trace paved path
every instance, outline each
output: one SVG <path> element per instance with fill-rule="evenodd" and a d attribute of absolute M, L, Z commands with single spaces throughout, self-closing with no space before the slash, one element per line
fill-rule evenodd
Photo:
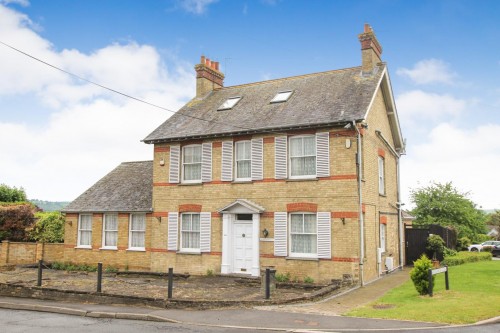
<path fill-rule="evenodd" d="M 348 312 L 357 307 L 374 301 L 393 288 L 398 286 L 409 280 L 409 276 L 410 268 L 396 271 L 366 285 L 339 295 L 335 295 L 331 297 L 321 301 L 313 303 L 287 305 L 273 306 L 263 306 L 258 308 L 261 309 L 277 311 L 282 311 L 298 313 L 310 313 L 328 315 L 341 315 Z"/>

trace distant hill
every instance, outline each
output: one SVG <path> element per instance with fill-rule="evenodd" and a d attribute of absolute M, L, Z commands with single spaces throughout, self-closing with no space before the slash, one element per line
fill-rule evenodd
<path fill-rule="evenodd" d="M 29 201 L 37 206 L 47 212 L 54 211 L 59 211 L 66 207 L 69 203 L 70 202 L 61 202 L 47 201 L 35 199 Z"/>

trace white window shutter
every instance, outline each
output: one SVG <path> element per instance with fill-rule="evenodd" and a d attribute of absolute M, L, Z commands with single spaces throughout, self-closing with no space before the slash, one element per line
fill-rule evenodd
<path fill-rule="evenodd" d="M 212 180 L 212 144 L 213 143 L 209 142 L 207 143 L 203 143 L 202 146 L 202 182 L 211 182 Z"/>
<path fill-rule="evenodd" d="M 287 234 L 287 212 L 275 212 L 274 215 L 274 256 L 287 256 L 288 252 L 287 243 L 288 232 Z"/>
<path fill-rule="evenodd" d="M 327 259 L 331 259 L 331 216 L 330 212 L 317 212 L 317 250 L 318 258 Z"/>
<path fill-rule="evenodd" d="M 251 174 L 252 180 L 263 180 L 263 138 L 251 139 Z"/>
<path fill-rule="evenodd" d="M 169 183 L 179 183 L 179 173 L 180 151 L 180 146 L 171 146 L 170 149 L 170 153 L 169 174 Z"/>
<path fill-rule="evenodd" d="M 232 173 L 233 171 L 233 142 L 231 141 L 223 141 L 222 144 L 222 151 L 221 174 L 221 180 L 224 181 L 232 181 L 233 179 Z"/>
<path fill-rule="evenodd" d="M 210 252 L 211 242 L 211 213 L 209 212 L 201 212 L 200 215 L 200 251 L 203 252 Z"/>
<path fill-rule="evenodd" d="M 326 177 L 330 176 L 329 147 L 329 132 L 320 132 L 316 134 L 316 148 L 317 156 L 316 161 L 317 165 L 316 169 L 317 177 Z"/>
<path fill-rule="evenodd" d="M 287 179 L 287 136 L 280 136 L 275 138 L 275 179 Z"/>
<path fill-rule="evenodd" d="M 172 251 L 177 251 L 178 247 L 177 248 L 178 242 L 178 231 L 179 223 L 178 225 L 179 216 L 178 212 L 169 212 L 168 215 L 168 233 L 167 250 Z"/>

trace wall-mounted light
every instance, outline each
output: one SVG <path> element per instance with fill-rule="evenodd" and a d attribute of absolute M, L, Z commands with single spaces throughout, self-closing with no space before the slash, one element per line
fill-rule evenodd
<path fill-rule="evenodd" d="M 163 158 L 161 158 L 159 164 L 161 165 L 159 166 L 164 166 L 165 164 L 165 162 Z"/>
<path fill-rule="evenodd" d="M 350 139 L 346 139 L 345 144 L 346 149 L 352 148 L 351 147 L 351 141 Z"/>
<path fill-rule="evenodd" d="M 341 218 L 341 220 L 343 224 L 344 226 L 345 224 L 345 218 Z"/>
<path fill-rule="evenodd" d="M 156 219 L 157 219 L 159 223 L 161 223 L 162 217 L 161 216 L 157 216 Z"/>
<path fill-rule="evenodd" d="M 269 234 L 269 232 L 265 227 L 262 232 L 265 239 L 266 238 L 267 238 Z"/>
<path fill-rule="evenodd" d="M 72 226 L 72 221 L 70 219 L 68 222 L 68 225 Z"/>

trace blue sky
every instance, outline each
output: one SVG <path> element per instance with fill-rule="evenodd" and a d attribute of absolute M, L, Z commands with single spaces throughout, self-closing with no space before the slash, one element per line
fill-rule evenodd
<path fill-rule="evenodd" d="M 144 1 L 122 0 L 51 1 L 0 0 L 0 41 L 85 78 L 173 110 L 177 109 L 194 95 L 194 66 L 202 54 L 219 62 L 226 76 L 225 86 L 360 65 L 361 57 L 358 35 L 366 22 L 372 26 L 383 48 L 382 58 L 388 65 L 403 132 L 407 142 L 407 155 L 402 158 L 402 180 L 403 200 L 409 204 L 409 189 L 427 185 L 431 181 L 445 182 L 452 181 L 459 190 L 470 193 L 470 198 L 485 209 L 500 208 L 500 198 L 496 190 L 500 185 L 496 170 L 500 164 L 500 90 L 499 1 L 434 0 L 430 1 L 380 0 L 366 1 L 322 1 L 274 0 L 237 1 L 186 0 Z M 0 77 L 4 78 L 0 84 L 0 183 L 24 187 L 29 197 L 47 200 L 72 200 L 122 161 L 152 159 L 152 147 L 139 142 L 169 116 L 168 112 L 120 97 L 44 66 L 0 44 Z"/>

